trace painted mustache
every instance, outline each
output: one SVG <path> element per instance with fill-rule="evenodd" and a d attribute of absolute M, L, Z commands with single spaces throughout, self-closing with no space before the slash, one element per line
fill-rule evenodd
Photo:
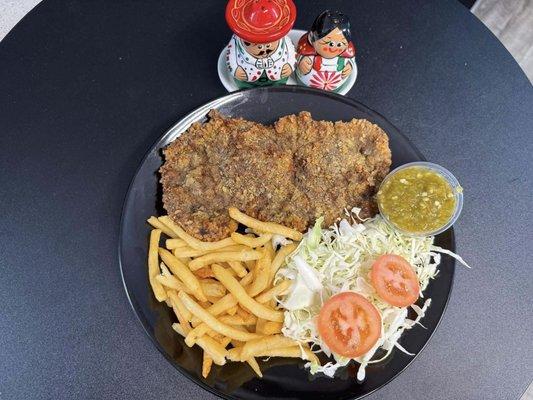
<path fill-rule="evenodd" d="M 263 50 L 258 53 L 258 55 L 261 55 L 259 56 L 266 54 L 264 53 L 269 54 L 273 52 L 273 50 L 272 49 L 268 49 L 266 50 L 267 51 Z"/>

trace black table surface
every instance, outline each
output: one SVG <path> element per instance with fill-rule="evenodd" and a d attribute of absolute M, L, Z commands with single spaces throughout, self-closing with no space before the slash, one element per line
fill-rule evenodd
<path fill-rule="evenodd" d="M 70 1 L 46 0 L 21 21 L 0 45 L 0 399 L 118 398 L 139 399 L 210 399 L 214 397 L 179 375 L 156 350 L 143 332 L 125 296 L 119 272 L 117 254 L 119 219 L 126 190 L 140 160 L 153 142 L 186 112 L 226 92 L 216 76 L 216 57 L 231 35 L 223 18 L 223 1 Z M 532 222 L 533 89 L 530 83 L 506 49 L 460 2 L 415 0 L 327 1 L 329 8 L 342 10 L 351 17 L 360 75 L 349 95 L 382 113 L 412 140 L 430 160 L 452 169 L 465 188 L 465 207 L 456 227 L 457 250 L 474 268 L 458 268 L 448 311 L 428 346 L 403 374 L 368 399 L 518 399 L 533 376 L 532 315 L 533 271 L 531 260 Z M 327 2 L 300 0 L 296 27 L 306 29 Z"/>

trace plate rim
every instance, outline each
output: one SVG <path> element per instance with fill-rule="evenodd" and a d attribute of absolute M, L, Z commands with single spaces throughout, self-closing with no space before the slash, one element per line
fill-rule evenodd
<path fill-rule="evenodd" d="M 149 332 L 147 318 L 136 309 L 126 282 L 124 274 L 124 263 L 122 259 L 122 252 L 124 248 L 123 236 L 126 208 L 133 190 L 133 185 L 137 178 L 142 167 L 153 151 L 157 149 L 158 144 L 174 134 L 177 127 L 195 118 L 202 113 L 206 114 L 213 106 L 223 104 L 244 95 L 248 92 L 308 92 L 314 95 L 330 97 L 354 107 L 369 111 L 392 126 L 401 137 L 410 145 L 417 156 L 423 161 L 428 161 L 425 157 L 408 137 L 380 113 L 354 99 L 335 93 L 318 89 L 293 85 L 274 87 L 260 87 L 244 89 L 229 93 L 215 98 L 194 109 L 178 120 L 160 136 L 154 142 L 143 156 L 130 180 L 122 205 L 119 224 L 118 241 L 118 260 L 121 279 L 130 306 L 143 331 L 155 347 L 172 366 L 183 376 L 196 385 L 214 395 L 227 400 L 242 400 L 242 398 L 223 393 L 208 385 L 200 379 L 196 379 L 171 359 L 170 355 L 166 352 Z M 364 398 L 374 393 L 394 380 L 404 372 L 424 350 L 433 337 L 440 325 L 448 307 L 453 289 L 455 273 L 456 262 L 453 258 L 450 280 L 450 288 L 447 294 L 441 314 L 440 314 L 433 330 L 418 352 L 412 356 L 399 372 L 370 391 L 358 397 L 350 397 L 351 400 Z M 455 232 L 453 226 L 449 230 L 451 252 L 456 250 Z"/>

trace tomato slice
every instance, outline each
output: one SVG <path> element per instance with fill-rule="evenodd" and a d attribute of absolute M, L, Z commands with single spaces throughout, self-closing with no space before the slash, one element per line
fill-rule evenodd
<path fill-rule="evenodd" d="M 413 268 L 403 257 L 392 254 L 386 254 L 381 256 L 373 263 L 370 275 L 371 282 L 379 297 L 392 306 L 402 307 L 406 307 L 415 303 L 419 296 L 420 288 L 418 278 Z"/>
<path fill-rule="evenodd" d="M 380 337 L 382 324 L 381 316 L 377 309 L 366 299 L 361 295 L 351 292 L 343 292 L 332 297 L 324 303 L 318 317 L 317 323 L 319 334 L 330 350 L 339 355 L 351 358 L 359 357 L 369 351 L 374 345 Z"/>

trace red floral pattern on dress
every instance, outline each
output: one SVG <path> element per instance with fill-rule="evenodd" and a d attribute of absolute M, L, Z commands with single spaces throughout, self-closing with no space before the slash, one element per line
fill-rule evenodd
<path fill-rule="evenodd" d="M 314 73 L 310 80 L 310 86 L 316 88 L 327 90 L 335 90 L 342 81 L 342 77 L 340 72 L 324 71 L 313 71 Z"/>

